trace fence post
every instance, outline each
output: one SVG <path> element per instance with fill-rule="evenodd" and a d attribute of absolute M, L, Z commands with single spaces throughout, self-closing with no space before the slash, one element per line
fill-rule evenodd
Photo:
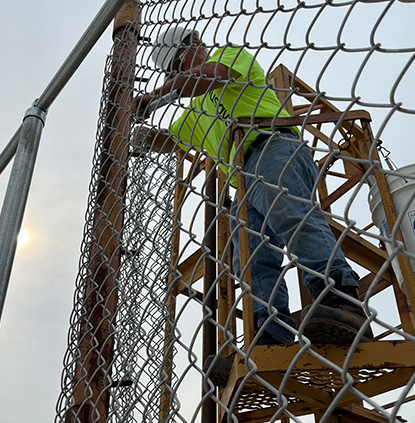
<path fill-rule="evenodd" d="M 28 195 L 41 136 L 45 121 L 46 116 L 46 112 L 34 105 L 30 108 L 26 112 L 19 136 L 17 149 L 0 217 L 0 237 L 1 241 L 0 258 L 0 319 L 2 314 L 17 244 L 17 237 L 20 230 L 27 201 Z"/>
<path fill-rule="evenodd" d="M 129 137 L 132 124 L 130 110 L 134 85 L 137 43 L 137 28 L 130 28 L 126 32 L 129 22 L 134 22 L 139 2 L 135 0 L 128 0 L 115 18 L 113 36 L 114 43 L 111 73 L 108 90 L 108 101 L 106 105 L 104 130 L 101 135 L 103 145 L 100 160 L 99 178 L 97 184 L 96 191 L 94 223 L 90 248 L 88 274 L 85 287 L 78 345 L 79 357 L 76 364 L 73 397 L 73 404 L 66 414 L 66 422 L 103 423 L 108 420 L 110 400 L 110 390 L 114 385 L 112 378 L 112 370 L 114 355 L 117 305 L 118 301 L 118 281 L 122 252 L 121 240 L 124 217 L 124 198 L 127 180 L 127 163 L 129 151 Z"/>

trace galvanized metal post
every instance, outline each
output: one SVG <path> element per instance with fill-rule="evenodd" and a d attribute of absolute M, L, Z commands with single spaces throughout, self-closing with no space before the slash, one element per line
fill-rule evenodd
<path fill-rule="evenodd" d="M 37 103 L 26 112 L 24 120 L 0 155 L 0 175 L 7 166 L 16 155 L 2 209 L 0 224 L 0 238 L 1 242 L 0 261 L 0 320 L 2 314 L 17 244 L 17 236 L 20 230 L 35 162 L 41 134 L 45 121 L 46 113 L 53 102 L 73 75 L 126 0 L 107 0 L 54 77 L 36 102 Z"/>
<path fill-rule="evenodd" d="M 17 244 L 17 237 L 20 230 L 26 205 L 41 135 L 45 122 L 46 116 L 46 112 L 35 105 L 28 109 L 25 115 L 19 137 L 17 149 L 0 217 L 0 238 L 1 242 L 0 257 L 0 319 L 2 314 Z"/>

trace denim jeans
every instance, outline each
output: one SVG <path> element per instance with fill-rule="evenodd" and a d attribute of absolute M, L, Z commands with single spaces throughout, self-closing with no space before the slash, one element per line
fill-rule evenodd
<path fill-rule="evenodd" d="M 315 286 L 316 281 L 322 280 L 326 271 L 330 274 L 336 270 L 340 270 L 342 275 L 342 285 L 358 286 L 358 276 L 346 262 L 343 252 L 336 245 L 336 240 L 322 213 L 318 209 L 307 215 L 312 208 L 312 192 L 318 176 L 318 168 L 313 161 L 310 151 L 293 133 L 276 134 L 253 149 L 244 169 L 249 174 L 245 177 L 247 193 L 248 225 L 250 231 L 249 242 L 251 259 L 250 263 L 253 295 L 278 310 L 278 315 L 272 315 L 272 309 L 254 299 L 254 320 L 256 330 L 266 323 L 265 331 L 277 341 L 284 344 L 291 344 L 294 340 L 294 332 L 280 325 L 278 319 L 293 328 L 297 325 L 290 315 L 286 282 L 281 276 L 284 254 L 302 269 L 302 278 L 312 297 L 316 298 L 319 293 Z M 240 276 L 239 236 L 236 230 L 232 240 L 234 247 L 233 264 L 237 276 Z M 237 208 L 237 197 L 231 207 L 231 231 L 234 231 L 238 223 Z M 331 269 L 326 269 L 331 258 Z"/>

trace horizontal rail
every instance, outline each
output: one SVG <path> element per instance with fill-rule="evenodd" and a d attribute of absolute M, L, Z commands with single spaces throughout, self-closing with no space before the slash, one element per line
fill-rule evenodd
<path fill-rule="evenodd" d="M 267 127 L 271 126 L 276 127 L 282 127 L 302 125 L 304 124 L 308 125 L 322 123 L 332 123 L 361 119 L 371 121 L 371 116 L 366 110 L 357 110 L 355 111 L 351 111 L 347 113 L 339 112 L 331 112 L 301 116 L 296 116 L 280 118 L 258 118 L 246 117 L 238 118 L 238 124 L 243 125 L 258 125 L 258 127 Z"/>

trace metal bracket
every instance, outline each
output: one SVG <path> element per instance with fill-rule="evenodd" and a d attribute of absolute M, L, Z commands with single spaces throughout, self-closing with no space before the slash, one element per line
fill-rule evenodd
<path fill-rule="evenodd" d="M 32 105 L 26 112 L 24 116 L 23 121 L 28 117 L 36 117 L 42 121 L 43 127 L 45 124 L 46 119 L 47 115 L 47 112 L 36 106 L 37 99 Z"/>

